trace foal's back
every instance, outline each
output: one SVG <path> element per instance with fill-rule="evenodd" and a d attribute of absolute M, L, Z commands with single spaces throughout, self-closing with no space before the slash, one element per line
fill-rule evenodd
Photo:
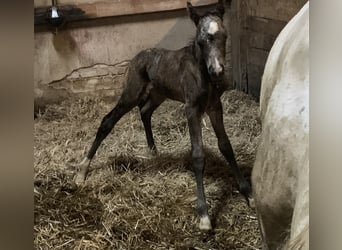
<path fill-rule="evenodd" d="M 171 99 L 185 102 L 187 89 L 187 80 L 188 82 L 190 77 L 196 83 L 198 88 L 205 88 L 201 71 L 192 53 L 191 45 L 178 50 L 170 50 L 154 48 L 144 50 L 137 54 L 132 60 L 128 74 L 139 74 L 139 77 L 149 85 L 145 91 L 149 93 L 152 89 L 159 94 Z M 128 84 L 137 84 L 135 83 L 131 83 L 128 78 Z"/>

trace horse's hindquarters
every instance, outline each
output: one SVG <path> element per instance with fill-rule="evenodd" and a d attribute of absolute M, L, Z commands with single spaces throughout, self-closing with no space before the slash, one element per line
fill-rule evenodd
<path fill-rule="evenodd" d="M 252 174 L 252 182 L 257 211 L 265 241 L 269 249 L 290 249 L 295 242 L 300 242 L 306 250 L 308 243 L 308 234 L 304 233 L 309 224 L 309 160 L 308 156 L 309 134 L 309 18 L 308 11 L 309 7 L 307 3 L 302 9 L 288 24 L 279 35 L 269 54 L 265 68 L 262 83 L 260 105 L 261 109 L 262 131 L 260 141 Z"/>

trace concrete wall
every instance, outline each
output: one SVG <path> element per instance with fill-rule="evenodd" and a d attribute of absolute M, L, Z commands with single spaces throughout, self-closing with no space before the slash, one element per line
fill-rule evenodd
<path fill-rule="evenodd" d="M 170 49 L 178 49 L 188 44 L 195 34 L 195 26 L 188 17 L 185 9 L 177 11 L 107 18 L 71 23 L 63 30 L 59 31 L 56 35 L 42 27 L 37 27 L 35 31 L 34 66 L 34 83 L 35 103 L 36 107 L 55 102 L 68 98 L 87 96 L 98 96 L 104 99 L 108 98 L 112 99 L 121 93 L 129 60 L 141 50 L 150 47 L 160 47 Z M 228 54 L 230 54 L 230 42 L 228 44 Z"/>

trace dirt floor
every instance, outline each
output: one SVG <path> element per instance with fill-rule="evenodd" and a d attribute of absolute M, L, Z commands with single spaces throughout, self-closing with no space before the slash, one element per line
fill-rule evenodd
<path fill-rule="evenodd" d="M 196 208 L 195 183 L 191 165 L 189 134 L 182 104 L 175 102 L 165 102 L 154 114 L 152 120 L 155 141 L 159 152 L 158 156 L 151 156 L 147 148 L 145 135 L 138 111 L 135 109 L 122 118 L 111 133 L 104 141 L 92 163 L 92 168 L 83 187 L 76 187 L 72 180 L 76 170 L 73 166 L 82 160 L 90 146 L 102 118 L 115 105 L 92 99 L 84 99 L 75 101 L 66 101 L 59 105 L 51 105 L 35 119 L 34 177 L 35 209 L 34 241 L 36 249 L 260 249 L 260 239 L 255 212 L 247 206 L 243 197 L 238 193 L 236 185 L 228 165 L 218 151 L 217 141 L 207 116 L 203 120 L 203 138 L 207 156 L 204 182 L 209 210 L 215 229 L 209 233 L 199 232 Z M 245 94 L 232 90 L 222 96 L 225 126 L 235 152 L 237 160 L 245 175 L 249 177 L 254 158 L 260 130 L 258 119 L 258 104 Z"/>

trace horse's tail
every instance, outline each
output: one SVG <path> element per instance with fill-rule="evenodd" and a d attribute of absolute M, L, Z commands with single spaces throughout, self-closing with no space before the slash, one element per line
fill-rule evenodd
<path fill-rule="evenodd" d="M 306 225 L 305 227 L 300 234 L 295 237 L 295 238 L 289 240 L 288 247 L 287 249 L 292 250 L 304 250 L 309 249 L 309 225 Z"/>

